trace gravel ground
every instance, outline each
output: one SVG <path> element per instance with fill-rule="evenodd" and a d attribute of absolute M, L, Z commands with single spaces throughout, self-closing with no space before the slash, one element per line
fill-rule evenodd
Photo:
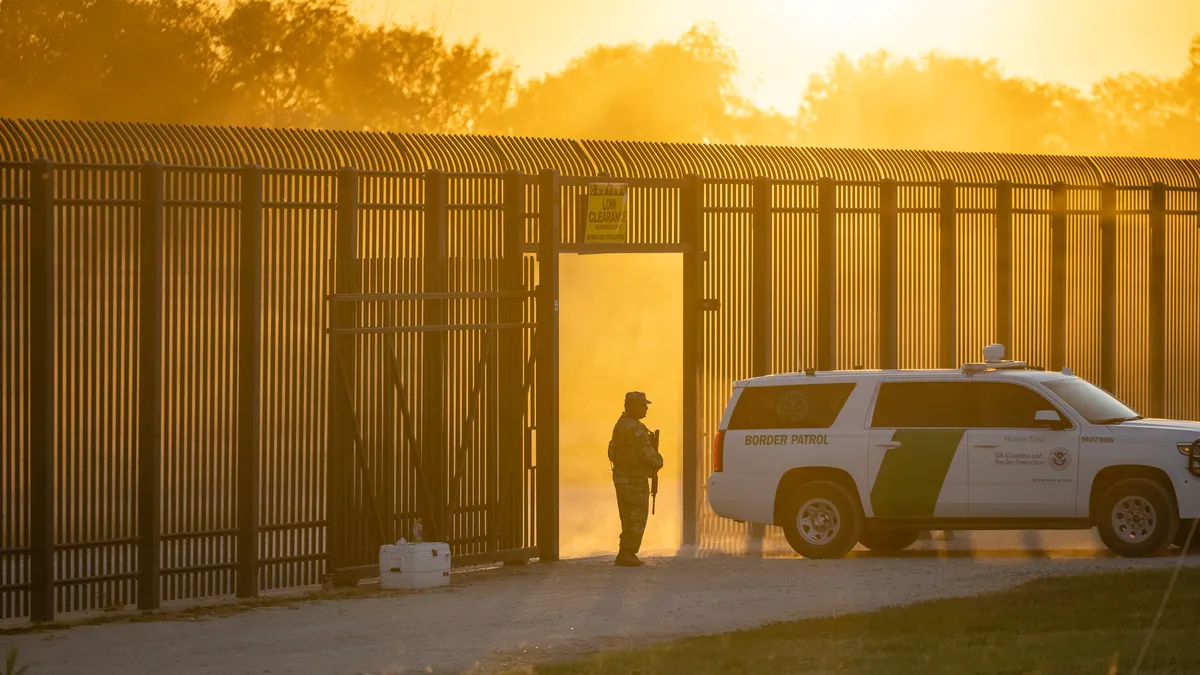
<path fill-rule="evenodd" d="M 754 627 L 776 621 L 862 611 L 887 606 L 1002 589 L 1040 576 L 1172 565 L 1175 557 L 1136 561 L 1089 554 L 1052 552 L 1039 559 L 1002 552 L 955 558 L 932 551 L 895 557 L 856 556 L 836 561 L 721 556 L 704 558 L 656 557 L 641 569 L 615 568 L 607 557 L 455 575 L 452 587 L 385 597 L 311 602 L 258 609 L 244 614 L 202 620 L 82 626 L 60 631 L 0 637 L 0 650 L 20 646 L 23 663 L 33 664 L 29 675 L 120 673 L 197 674 L 479 672 L 561 658 L 591 650 L 632 646 L 650 641 Z M 1185 564 L 1200 565 L 1200 557 L 1188 557 Z"/>

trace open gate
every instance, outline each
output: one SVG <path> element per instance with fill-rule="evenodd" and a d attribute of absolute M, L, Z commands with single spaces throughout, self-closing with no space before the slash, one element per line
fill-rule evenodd
<path fill-rule="evenodd" d="M 356 193 L 340 195 L 329 316 L 330 338 L 328 456 L 329 569 L 338 584 L 377 574 L 378 546 L 411 536 L 413 523 L 420 517 L 425 540 L 449 542 L 455 566 L 556 558 L 555 538 L 545 534 L 556 511 L 552 481 L 557 413 L 544 382 L 553 375 L 554 316 L 542 310 L 550 288 L 540 284 L 536 260 L 527 254 L 528 222 L 544 215 L 527 211 L 527 195 L 536 195 L 537 181 L 522 174 L 371 173 L 343 170 L 340 185 Z M 372 218 L 379 211 L 401 211 L 402 217 Z"/>

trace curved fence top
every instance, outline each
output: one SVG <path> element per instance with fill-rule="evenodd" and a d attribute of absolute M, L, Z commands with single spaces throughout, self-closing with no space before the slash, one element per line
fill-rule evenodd
<path fill-rule="evenodd" d="M 530 174 L 551 167 L 566 175 L 675 178 L 694 173 L 709 178 L 750 178 L 761 176 L 788 179 L 878 180 L 882 178 L 927 181 L 948 179 L 971 182 L 1006 180 L 1023 183 L 1093 185 L 1111 182 L 1123 185 L 1146 185 L 1157 182 L 1180 187 L 1200 187 L 1200 161 L 1171 159 L 791 147 L 573 140 L 473 135 L 446 135 L 70 121 L 0 118 L 0 160 L 21 161 L 44 158 L 59 162 L 133 164 L 153 160 L 170 164 L 235 167 L 253 163 L 268 168 L 336 169 L 348 166 L 366 170 L 391 171 L 422 171 L 435 168 L 451 172 L 496 172 L 515 170 Z"/>

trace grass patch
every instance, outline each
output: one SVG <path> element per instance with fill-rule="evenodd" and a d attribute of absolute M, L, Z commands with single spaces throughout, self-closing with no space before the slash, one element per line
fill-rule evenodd
<path fill-rule="evenodd" d="M 25 665 L 18 665 L 19 655 L 19 649 L 13 648 L 8 651 L 6 656 L 2 675 L 23 675 L 29 670 L 29 666 Z"/>
<path fill-rule="evenodd" d="M 575 660 L 536 666 L 515 671 L 543 675 L 574 675 L 674 673 L 735 675 L 744 674 L 848 673 L 890 675 L 974 674 L 1129 673 L 1133 668 L 1173 572 L 1167 569 L 1039 579 L 1011 590 L 970 598 L 943 600 L 861 614 L 774 624 L 756 629 L 674 641 L 634 650 L 594 653 Z M 1200 673 L 1200 631 L 1196 611 L 1200 604 L 1200 570 L 1186 567 L 1180 574 L 1139 673 Z"/>

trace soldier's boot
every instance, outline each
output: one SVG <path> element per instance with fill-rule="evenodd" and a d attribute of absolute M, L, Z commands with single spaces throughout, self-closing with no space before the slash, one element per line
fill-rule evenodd
<path fill-rule="evenodd" d="M 643 566 L 645 563 L 641 560 L 632 552 L 622 548 L 617 555 L 614 564 L 618 566 L 625 566 L 632 567 Z"/>

